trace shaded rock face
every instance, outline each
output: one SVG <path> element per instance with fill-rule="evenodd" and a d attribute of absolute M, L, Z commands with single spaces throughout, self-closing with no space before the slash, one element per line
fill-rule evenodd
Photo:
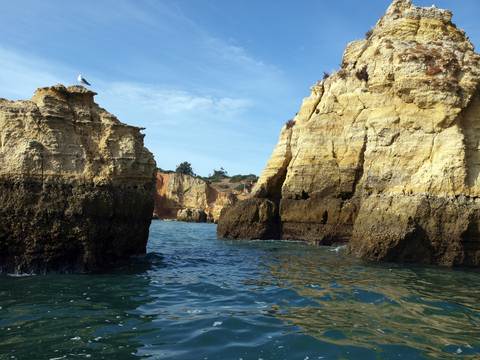
<path fill-rule="evenodd" d="M 153 203 L 155 161 L 152 155 L 143 145 L 143 136 L 138 128 L 122 124 L 119 120 L 96 104 L 93 99 L 95 93 L 79 86 L 66 87 L 58 85 L 37 90 L 31 101 L 14 101 L 0 100 L 0 242 L 0 272 L 15 272 L 42 273 L 50 271 L 67 272 L 83 272 L 103 270 L 134 255 L 145 253 Z"/>
<path fill-rule="evenodd" d="M 292 124 L 283 128 L 277 145 L 253 192 L 256 198 L 270 200 L 278 205 L 278 231 L 282 239 L 300 239 L 328 245 L 334 242 L 349 242 L 349 252 L 366 259 L 448 265 L 480 265 L 480 57 L 464 33 L 451 22 L 452 14 L 446 10 L 416 7 L 409 0 L 396 0 L 366 39 L 350 43 L 345 51 L 341 69 L 313 87 Z M 251 238 L 265 238 L 265 233 L 261 228 L 258 233 L 235 231 L 231 226 L 242 229 L 243 204 L 239 204 L 221 217 L 218 232 L 220 237 Z"/>
<path fill-rule="evenodd" d="M 280 236 L 280 226 L 278 212 L 278 208 L 276 203 L 267 199 L 252 198 L 240 202 L 232 208 L 228 208 L 221 212 L 221 220 L 218 224 L 217 231 L 222 237 L 229 238 L 264 239 L 278 239 Z"/>
<path fill-rule="evenodd" d="M 229 191 L 223 192 L 216 189 L 203 179 L 179 173 L 171 173 L 157 172 L 156 177 L 156 187 L 154 217 L 161 219 L 175 219 L 180 221 L 199 222 L 217 222 L 221 212 L 223 209 L 231 206 L 237 202 L 237 196 Z"/>

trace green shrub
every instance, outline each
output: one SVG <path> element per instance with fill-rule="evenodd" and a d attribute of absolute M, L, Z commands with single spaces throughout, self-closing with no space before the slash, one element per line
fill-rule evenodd
<path fill-rule="evenodd" d="M 193 176 L 195 176 L 195 174 L 190 163 L 185 161 L 186 162 L 183 162 L 176 167 L 176 171 L 174 172 L 178 173 Z"/>
<path fill-rule="evenodd" d="M 208 178 L 209 181 L 214 182 L 219 182 L 226 178 L 228 178 L 228 173 L 222 166 L 219 170 L 215 169 L 213 170 L 213 174 L 211 174 Z"/>
<path fill-rule="evenodd" d="M 240 175 L 235 175 L 231 177 L 230 176 L 229 182 L 232 183 L 240 182 L 245 181 L 249 181 L 256 182 L 258 179 L 259 178 L 255 175 L 254 174 L 242 175 L 238 174 Z"/>

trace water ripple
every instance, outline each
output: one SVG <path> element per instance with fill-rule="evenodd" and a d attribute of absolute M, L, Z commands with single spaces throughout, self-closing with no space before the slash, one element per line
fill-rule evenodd
<path fill-rule="evenodd" d="M 215 226 L 207 224 L 189 224 L 157 221 L 151 227 L 149 254 L 110 274 L 0 278 L 0 359 L 73 359 L 77 358 L 108 359 L 177 359 L 181 360 L 278 359 L 476 359 L 480 358 L 480 273 L 473 271 L 456 271 L 434 268 L 366 264 L 347 257 L 342 248 L 315 248 L 299 242 L 221 241 L 215 239 Z"/>

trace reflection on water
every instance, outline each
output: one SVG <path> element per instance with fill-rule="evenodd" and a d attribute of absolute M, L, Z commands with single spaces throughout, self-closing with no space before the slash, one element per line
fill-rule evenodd
<path fill-rule="evenodd" d="M 367 266 L 342 256 L 333 257 L 327 252 L 317 252 L 306 258 L 302 251 L 277 256 L 277 262 L 269 268 L 281 286 L 293 289 L 301 296 L 312 300 L 311 305 L 299 307 L 288 306 L 278 316 L 301 327 L 304 332 L 321 340 L 344 346 L 361 346 L 368 349 L 388 352 L 392 345 L 410 347 L 434 358 L 450 358 L 451 354 L 480 356 L 480 277 L 478 272 L 456 271 L 434 268 L 408 268 L 393 265 L 387 266 Z"/>
<path fill-rule="evenodd" d="M 132 265 L 109 274 L 82 276 L 0 277 L 0 359 L 133 359 L 140 358 L 193 360 L 264 359 L 453 359 L 480 359 L 480 273 L 432 268 L 369 265 L 348 258 L 339 250 L 311 247 L 301 243 L 251 241 L 247 242 L 219 241 L 215 239 L 215 226 L 207 224 L 189 224 L 157 221 L 152 224 L 148 255 L 135 261 Z"/>

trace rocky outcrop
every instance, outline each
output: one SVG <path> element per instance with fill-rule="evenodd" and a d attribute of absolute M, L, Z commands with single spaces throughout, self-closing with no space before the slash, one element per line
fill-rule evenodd
<path fill-rule="evenodd" d="M 239 200 L 244 198 L 241 191 L 234 191 L 230 189 L 221 189 L 201 178 L 179 173 L 171 172 L 159 172 L 157 174 L 154 217 L 161 219 L 169 219 L 192 222 L 217 222 L 222 210 L 231 206 Z"/>
<path fill-rule="evenodd" d="M 282 239 L 300 239 L 328 245 L 334 242 L 349 242 L 349 252 L 366 259 L 449 265 L 480 265 L 480 57 L 465 34 L 451 22 L 452 13 L 443 9 L 415 7 L 409 0 L 395 0 L 367 38 L 348 45 L 339 71 L 313 86 L 311 95 L 305 99 L 296 118 L 282 129 L 279 142 L 254 190 L 257 203 L 240 204 L 223 213 L 218 229 L 219 236 L 239 238 L 266 238 L 277 232 Z M 279 224 L 275 231 L 265 231 L 264 225 L 255 230 L 243 231 L 247 223 Z M 277 205 L 277 211 L 268 212 L 267 218 L 258 216 L 260 206 L 268 201 Z"/>
<path fill-rule="evenodd" d="M 281 235 L 280 229 L 281 225 L 278 213 L 278 207 L 275 202 L 267 199 L 259 198 L 252 198 L 240 202 L 233 207 L 225 209 L 222 213 L 218 224 L 217 231 L 221 237 L 239 239 L 237 238 L 252 239 L 278 239 Z"/>
<path fill-rule="evenodd" d="M 184 174 L 178 173 L 170 173 L 156 172 L 156 188 L 154 216 L 163 219 L 177 219 L 177 215 L 182 210 L 188 209 L 193 210 L 201 210 L 205 211 L 209 206 L 210 202 L 214 201 L 215 194 L 205 181 L 199 178 Z"/>
<path fill-rule="evenodd" d="M 206 223 L 208 219 L 207 215 L 204 210 L 200 209 L 182 209 L 177 212 L 176 220 L 180 221 L 187 222 Z"/>
<path fill-rule="evenodd" d="M 143 136 L 138 128 L 124 124 L 93 101 L 95 93 L 79 86 L 66 87 L 58 85 L 51 87 L 38 89 L 31 101 L 14 101 L 0 100 L 0 235 L 0 272 L 27 272 L 42 273 L 50 271 L 70 272 L 75 271 L 83 272 L 102 270 L 131 256 L 145 253 L 153 205 L 154 175 L 155 163 L 152 155 L 143 145 Z"/>
<path fill-rule="evenodd" d="M 225 209 L 227 209 L 237 203 L 238 201 L 249 197 L 250 194 L 237 191 L 225 190 L 222 191 L 218 189 L 213 188 L 214 190 L 215 198 L 214 202 L 209 205 L 208 210 L 208 217 L 213 222 L 217 223 L 222 211 Z"/>

